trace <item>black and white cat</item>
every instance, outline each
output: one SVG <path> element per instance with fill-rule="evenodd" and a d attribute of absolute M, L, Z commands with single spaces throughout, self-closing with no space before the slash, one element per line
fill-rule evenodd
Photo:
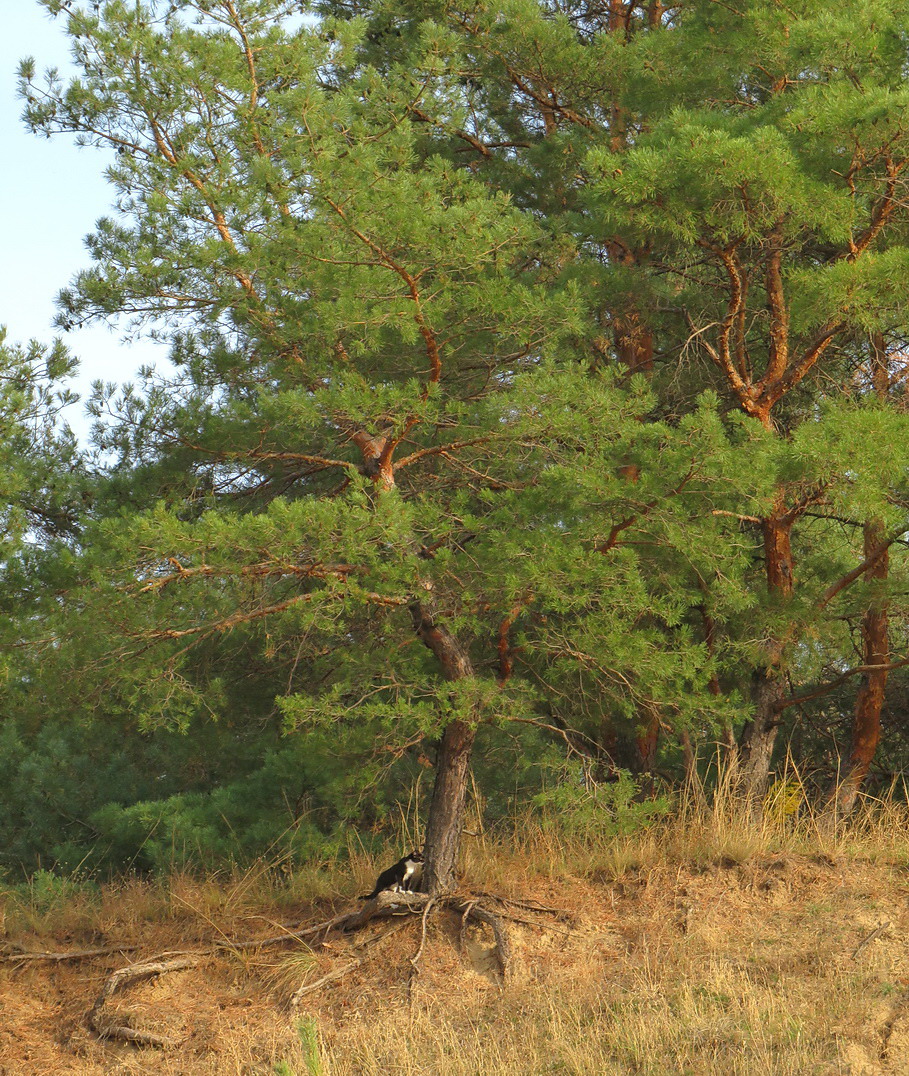
<path fill-rule="evenodd" d="M 399 892 L 412 892 L 418 887 L 422 879 L 424 858 L 421 850 L 414 850 L 379 875 L 374 890 L 369 894 L 363 895 L 358 899 L 367 900 L 373 899 L 381 892 L 387 890 Z"/>

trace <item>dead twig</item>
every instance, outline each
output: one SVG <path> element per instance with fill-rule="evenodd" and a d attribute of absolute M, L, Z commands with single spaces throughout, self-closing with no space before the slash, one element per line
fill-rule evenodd
<path fill-rule="evenodd" d="M 862 940 L 855 949 L 852 954 L 852 958 L 856 959 L 861 951 L 891 926 L 889 921 L 880 925 Z"/>
<path fill-rule="evenodd" d="M 290 998 L 289 1002 L 290 1008 L 296 1008 L 304 996 L 317 990 L 328 983 L 338 980 L 349 972 L 363 964 L 365 958 L 357 958 L 341 968 L 335 969 L 314 982 L 305 984 L 298 988 Z"/>
<path fill-rule="evenodd" d="M 124 945 L 104 948 L 86 949 L 60 952 L 27 951 L 9 952 L 3 955 L 3 959 L 16 964 L 22 964 L 30 962 L 54 962 L 59 963 L 89 959 L 96 957 L 136 951 L 137 945 Z"/>

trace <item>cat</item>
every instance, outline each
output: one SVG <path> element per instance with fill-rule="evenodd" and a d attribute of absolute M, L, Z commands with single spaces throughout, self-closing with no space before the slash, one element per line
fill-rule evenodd
<path fill-rule="evenodd" d="M 424 857 L 421 850 L 414 850 L 379 875 L 374 890 L 369 894 L 363 895 L 358 899 L 369 900 L 377 896 L 381 891 L 390 890 L 400 892 L 412 892 L 419 885 L 422 878 Z"/>

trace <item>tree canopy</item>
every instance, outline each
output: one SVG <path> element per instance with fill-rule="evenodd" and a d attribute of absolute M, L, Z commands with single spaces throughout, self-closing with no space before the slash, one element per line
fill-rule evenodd
<path fill-rule="evenodd" d="M 80 810 L 83 829 L 112 848 L 144 846 L 158 825 L 189 825 L 201 845 L 231 846 L 212 818 L 235 818 L 236 845 L 252 851 L 286 831 L 328 840 L 339 820 L 368 801 L 375 821 L 430 767 L 426 830 L 429 887 L 451 887 L 472 763 L 491 811 L 534 796 L 552 759 L 564 754 L 600 782 L 630 771 L 673 782 L 721 744 L 753 803 L 763 796 L 783 729 L 847 810 L 874 760 L 889 673 L 900 666 L 908 430 L 904 399 L 906 321 L 907 3 L 745 3 L 509 0 L 497 4 L 183 0 L 88 4 L 41 1 L 65 23 L 81 73 L 69 83 L 25 60 L 20 74 L 26 122 L 35 130 L 111 150 L 112 212 L 88 239 L 92 263 L 59 294 L 61 328 L 103 318 L 169 339 L 173 366 L 94 393 L 96 485 L 73 542 L 46 541 L 41 571 L 56 582 L 10 697 L 5 760 L 19 772 L 43 736 L 63 759 L 76 726 L 98 737 L 113 722 L 130 744 L 116 796 L 92 792 Z M 158 791 L 136 776 L 153 756 L 170 775 Z M 63 673 L 67 684 L 41 722 L 29 715 Z"/>

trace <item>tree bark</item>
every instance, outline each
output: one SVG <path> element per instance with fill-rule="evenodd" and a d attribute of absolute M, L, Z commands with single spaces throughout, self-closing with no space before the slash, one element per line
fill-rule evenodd
<path fill-rule="evenodd" d="M 460 843 L 469 777 L 470 757 L 476 734 L 476 726 L 457 719 L 445 726 L 437 757 L 436 774 L 425 837 L 423 887 L 432 896 L 451 892 L 457 887 L 457 859 Z M 429 601 L 411 603 L 410 609 L 415 631 L 424 644 L 438 660 L 446 679 L 455 681 L 474 676 L 474 669 L 468 653 L 448 630 L 436 620 Z"/>
<path fill-rule="evenodd" d="M 881 737 L 881 721 L 888 675 L 886 667 L 866 672 L 862 678 L 854 705 L 850 753 L 846 766 L 830 793 L 829 808 L 839 817 L 845 817 L 853 811 L 860 788 L 869 771 Z M 870 666 L 887 666 L 890 662 L 888 603 L 884 595 L 873 595 L 871 602 L 864 614 L 861 627 L 863 655 L 863 664 Z M 875 333 L 870 337 L 872 386 L 879 400 L 886 400 L 890 393 L 890 375 L 886 340 L 882 333 Z M 879 520 L 868 520 L 863 527 L 863 553 L 866 560 L 887 540 L 883 523 Z M 873 585 L 886 583 L 889 572 L 889 548 L 884 551 L 868 568 L 864 574 L 865 580 Z"/>
<path fill-rule="evenodd" d="M 785 695 L 782 666 L 782 641 L 771 639 L 768 646 L 768 659 L 766 667 L 755 671 L 752 681 L 753 716 L 744 729 L 740 746 L 739 773 L 746 800 L 755 807 L 761 802 L 766 791 L 779 720 L 779 706 Z M 785 511 L 782 493 L 777 498 L 774 514 L 763 521 L 766 581 L 769 593 L 784 602 L 791 598 L 793 587 L 793 561 L 791 543 L 792 514 Z"/>
<path fill-rule="evenodd" d="M 427 826 L 424 853 L 425 859 L 423 887 L 431 896 L 453 892 L 457 886 L 457 861 L 463 824 L 471 753 L 476 734 L 476 728 L 459 720 L 449 722 L 444 731 L 437 758 L 435 779 Z"/>
<path fill-rule="evenodd" d="M 738 773 L 747 802 L 755 808 L 759 806 L 766 792 L 779 720 L 778 705 L 785 696 L 785 685 L 777 668 L 756 671 L 753 675 L 752 686 L 753 716 L 743 731 L 739 753 Z"/>
<path fill-rule="evenodd" d="M 656 704 L 651 704 L 640 708 L 641 723 L 635 735 L 635 745 L 637 756 L 637 764 L 635 768 L 637 773 L 652 775 L 655 766 L 660 729 L 660 716 Z"/>

